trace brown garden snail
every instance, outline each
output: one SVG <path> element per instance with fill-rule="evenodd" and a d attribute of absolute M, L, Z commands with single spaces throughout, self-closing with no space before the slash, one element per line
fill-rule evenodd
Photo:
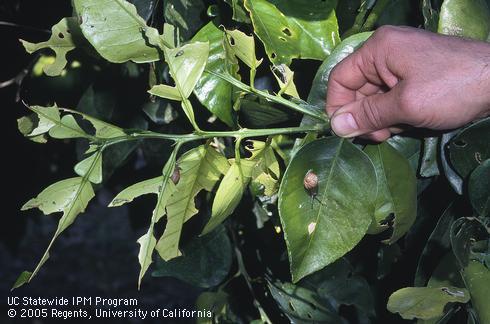
<path fill-rule="evenodd" d="M 312 197 L 316 196 L 318 192 L 318 176 L 311 169 L 305 174 L 303 182 L 304 186 L 304 187 Z"/>
<path fill-rule="evenodd" d="M 171 179 L 174 184 L 177 185 L 180 179 L 180 169 L 177 165 L 174 169 L 174 170 L 171 176 Z"/>

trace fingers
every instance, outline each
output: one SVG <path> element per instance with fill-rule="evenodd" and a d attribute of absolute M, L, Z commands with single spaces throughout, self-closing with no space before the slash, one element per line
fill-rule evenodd
<path fill-rule="evenodd" d="M 398 99 L 399 86 L 396 86 L 386 93 L 379 93 L 364 97 L 358 100 L 350 102 L 335 111 L 331 118 L 331 125 L 332 129 L 338 136 L 347 137 L 353 137 L 365 134 L 373 133 L 374 141 L 385 137 L 391 133 L 389 129 L 391 126 L 405 122 L 405 118 L 397 108 L 399 100 Z M 376 130 L 380 132 L 375 134 Z"/>

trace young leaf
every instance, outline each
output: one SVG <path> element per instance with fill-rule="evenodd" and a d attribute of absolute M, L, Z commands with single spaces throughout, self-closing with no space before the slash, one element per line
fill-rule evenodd
<path fill-rule="evenodd" d="M 32 54 L 34 52 L 44 48 L 49 48 L 55 52 L 56 58 L 53 64 L 45 65 L 43 69 L 47 76 L 59 76 L 67 64 L 66 54 L 74 49 L 79 43 L 84 41 L 84 39 L 77 21 L 76 17 L 63 18 L 63 19 L 52 27 L 52 34 L 48 41 L 37 43 L 32 43 L 22 40 L 20 40 L 28 53 Z"/>
<path fill-rule="evenodd" d="M 201 77 L 194 88 L 194 92 L 196 96 L 202 104 L 222 121 L 232 128 L 235 124 L 235 119 L 232 108 L 233 92 L 233 86 L 228 82 L 214 75 L 204 71 Z M 206 70 L 222 73 L 229 73 L 237 78 L 237 73 L 238 65 L 232 63 L 226 54 L 223 44 L 224 32 L 214 24 L 216 23 L 212 21 L 206 25 L 193 37 L 192 41 L 209 42 L 209 54 L 206 66 Z"/>
<path fill-rule="evenodd" d="M 166 206 L 167 214 L 167 225 L 164 233 L 158 241 L 156 248 L 161 258 L 167 261 L 180 255 L 179 246 L 180 235 L 183 224 L 198 212 L 195 206 L 194 200 L 197 194 L 202 190 L 211 191 L 213 187 L 223 174 L 227 172 L 229 165 L 227 159 L 209 145 L 203 145 L 189 151 L 182 156 L 177 163 L 180 173 L 180 178 L 177 184 L 175 193 L 170 196 Z"/>
<path fill-rule="evenodd" d="M 156 61 L 161 59 L 160 50 L 155 46 L 149 46 L 148 43 L 155 44 L 159 38 L 157 30 L 147 26 L 145 20 L 139 16 L 134 5 L 124 0 L 101 1 L 99 0 L 73 0 L 73 6 L 81 23 L 80 27 L 85 37 L 102 57 L 107 60 L 114 63 L 123 63 L 131 60 L 137 63 L 142 63 Z"/>
<path fill-rule="evenodd" d="M 347 140 L 333 137 L 314 141 L 301 148 L 291 161 L 283 177 L 279 191 L 279 201 L 278 206 L 287 245 L 293 281 L 294 282 L 330 264 L 352 249 L 362 239 L 370 224 L 375 208 L 376 190 L 376 174 L 373 164 L 363 152 Z M 309 171 L 317 174 L 317 186 L 308 191 L 305 187 L 304 180 L 305 176 Z"/>
<path fill-rule="evenodd" d="M 162 84 L 160 84 L 152 87 L 148 92 L 153 95 L 167 99 L 179 101 L 183 100 L 182 99 L 181 94 L 177 88 Z"/>
<path fill-rule="evenodd" d="M 336 1 L 330 0 L 325 1 L 319 0 L 293 0 L 287 1 L 245 0 L 245 7 L 249 11 L 255 32 L 264 44 L 266 52 L 272 62 L 276 65 L 283 63 L 289 65 L 292 59 L 296 58 L 324 60 L 340 41 L 335 10 Z"/>
<path fill-rule="evenodd" d="M 387 307 L 390 312 L 400 314 L 402 318 L 410 320 L 416 318 L 426 320 L 445 315 L 444 314 L 444 307 L 449 303 L 466 303 L 470 300 L 470 296 L 467 290 L 465 289 L 453 287 L 431 288 L 425 287 L 406 287 L 394 292 L 389 298 Z"/>
<path fill-rule="evenodd" d="M 376 209 L 373 221 L 370 228 L 370 233 L 378 233 L 387 228 L 386 224 L 381 224 L 390 214 L 394 214 L 394 228 L 390 239 L 386 240 L 385 243 L 391 244 L 400 238 L 411 226 L 415 220 L 416 215 L 417 197 L 417 187 L 415 174 L 408 161 L 391 146 L 387 143 L 383 143 L 378 145 L 368 145 L 365 149 L 365 153 L 369 156 L 375 167 L 377 179 L 377 188 Z"/>
<path fill-rule="evenodd" d="M 19 129 L 23 135 L 29 138 L 39 138 L 40 135 L 44 135 L 49 132 L 50 129 L 60 122 L 60 118 L 61 119 L 58 107 L 56 105 L 52 107 L 31 106 L 30 109 L 35 113 L 27 117 L 23 117 L 28 119 L 19 120 Z"/>
<path fill-rule="evenodd" d="M 440 174 L 439 169 L 437 157 L 438 153 L 439 143 L 439 137 L 428 137 L 424 139 L 423 150 L 423 154 L 421 159 L 420 172 L 421 177 L 431 177 L 436 176 Z"/>
<path fill-rule="evenodd" d="M 225 46 L 228 53 L 235 56 L 247 65 L 250 69 L 255 70 L 259 67 L 263 60 L 264 59 L 257 60 L 255 52 L 255 41 L 253 36 L 249 36 L 242 32 L 238 30 L 225 30 L 226 37 Z"/>
<path fill-rule="evenodd" d="M 75 165 L 74 170 L 79 176 L 83 177 L 87 175 L 89 181 L 93 183 L 98 184 L 102 182 L 102 152 L 96 151 L 95 153 Z"/>
<path fill-rule="evenodd" d="M 232 19 L 238 22 L 249 23 L 250 23 L 250 20 L 248 16 L 247 12 L 244 7 L 244 0 L 223 0 L 227 3 L 232 7 L 233 12 Z"/>
<path fill-rule="evenodd" d="M 239 164 L 235 161 L 231 166 L 226 173 L 217 190 L 213 203 L 211 217 L 209 221 L 206 225 L 201 234 L 204 235 L 210 232 L 225 220 L 235 209 L 238 205 L 245 191 L 245 189 L 250 180 L 252 169 L 256 162 L 245 160 L 240 160 Z"/>
<path fill-rule="evenodd" d="M 270 142 L 263 142 L 253 140 L 255 141 L 249 141 L 250 145 L 247 145 L 247 150 L 251 153 L 251 157 L 247 159 L 256 163 L 253 167 L 251 175 L 252 183 L 256 183 L 259 188 L 263 188 L 264 195 L 271 196 L 277 191 L 277 184 L 280 177 L 280 167 Z"/>
<path fill-rule="evenodd" d="M 282 65 L 275 66 L 271 68 L 275 78 L 280 88 L 280 92 L 296 98 L 300 98 L 293 79 L 294 77 L 294 73 L 287 65 L 281 64 Z"/>
<path fill-rule="evenodd" d="M 30 135 L 37 126 L 36 126 L 39 120 L 36 114 L 34 113 L 27 116 L 24 116 L 18 119 L 17 122 L 18 129 L 25 137 L 34 142 L 41 143 L 46 143 L 47 141 L 46 135 L 44 131 L 39 135 Z M 47 127 L 50 128 L 50 126 Z"/>
<path fill-rule="evenodd" d="M 89 202 L 94 196 L 94 191 L 88 179 L 90 172 L 84 177 L 77 177 L 63 180 L 51 185 L 42 191 L 37 197 L 30 200 L 22 206 L 21 210 L 27 210 L 33 208 L 37 208 L 47 215 L 56 212 L 64 212 L 59 221 L 57 229 L 50 243 L 41 259 L 32 273 L 23 272 L 17 280 L 14 286 L 16 288 L 31 281 L 38 272 L 42 266 L 49 258 L 49 252 L 55 240 L 66 228 L 72 224 L 77 216 L 84 211 Z"/>
<path fill-rule="evenodd" d="M 183 0 L 166 0 L 163 4 L 163 12 L 165 21 L 177 27 L 182 40 L 189 40 L 204 23 L 201 18 L 206 8 L 203 1 Z"/>
<path fill-rule="evenodd" d="M 162 171 L 162 176 L 135 184 L 127 188 L 117 195 L 109 205 L 109 207 L 119 206 L 129 202 L 141 195 L 151 193 L 157 194 L 157 202 L 153 212 L 149 228 L 146 234 L 139 238 L 140 249 L 138 257 L 141 268 L 138 281 L 138 287 L 140 287 L 142 279 L 153 260 L 152 256 L 157 242 L 154 236 L 154 226 L 165 214 L 165 209 L 168 201 L 172 194 L 176 191 L 176 187 L 171 177 L 175 169 L 177 152 L 180 146 L 176 146 L 173 151 Z"/>

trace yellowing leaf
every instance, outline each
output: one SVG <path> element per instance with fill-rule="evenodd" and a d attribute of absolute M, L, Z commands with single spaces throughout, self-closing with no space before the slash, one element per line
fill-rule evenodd
<path fill-rule="evenodd" d="M 294 76 L 294 72 L 285 64 L 283 64 L 276 66 L 272 67 L 272 71 L 279 85 L 280 89 L 280 94 L 284 93 L 293 97 L 299 98 L 299 95 L 293 80 Z"/>
<path fill-rule="evenodd" d="M 263 59 L 257 60 L 255 52 L 255 41 L 253 36 L 249 36 L 242 32 L 238 30 L 225 30 L 226 36 L 225 48 L 226 48 L 228 52 L 236 56 L 242 61 L 250 68 L 255 70 L 262 63 Z"/>
<path fill-rule="evenodd" d="M 176 187 L 176 192 L 171 195 L 167 204 L 167 225 L 164 233 L 158 242 L 156 248 L 162 258 L 167 261 L 180 255 L 179 246 L 180 235 L 183 224 L 199 211 L 195 207 L 194 198 L 202 190 L 211 191 L 213 187 L 223 174 L 227 172 L 229 164 L 226 158 L 209 145 L 203 145 L 189 151 L 184 154 L 179 160 L 177 165 L 180 170 L 180 179 Z"/>

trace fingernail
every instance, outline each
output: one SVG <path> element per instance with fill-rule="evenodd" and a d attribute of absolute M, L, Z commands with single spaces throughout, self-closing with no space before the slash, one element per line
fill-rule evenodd
<path fill-rule="evenodd" d="M 354 136 L 355 132 L 358 130 L 358 126 L 352 114 L 350 113 L 342 113 L 338 115 L 334 115 L 331 121 L 331 126 L 336 135 L 344 137 L 349 137 Z"/>

